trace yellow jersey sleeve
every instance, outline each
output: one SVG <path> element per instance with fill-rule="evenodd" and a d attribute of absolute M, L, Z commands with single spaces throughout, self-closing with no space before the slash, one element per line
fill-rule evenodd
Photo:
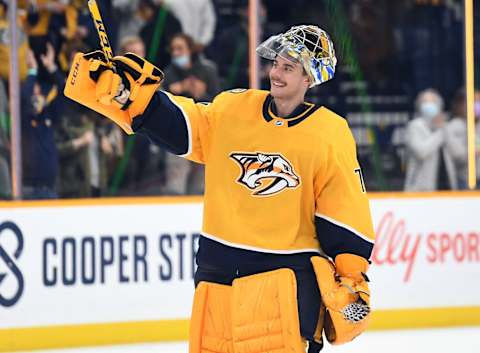
<path fill-rule="evenodd" d="M 362 174 L 356 155 L 356 149 L 355 142 L 347 123 L 343 120 L 341 127 L 337 128 L 329 146 L 325 151 L 323 162 L 325 166 L 319 170 L 314 181 L 315 187 L 315 220 L 318 239 L 323 250 L 327 255 L 333 258 L 340 253 L 353 253 L 368 259 L 373 248 L 374 234 L 369 205 Z"/>
<path fill-rule="evenodd" d="M 211 103 L 195 103 L 192 99 L 181 96 L 172 95 L 171 93 L 165 92 L 171 101 L 173 103 L 179 108 L 187 124 L 188 136 L 188 148 L 186 153 L 180 156 L 198 163 L 206 163 L 208 159 L 208 154 L 211 137 L 213 135 L 215 114 L 215 100 Z"/>

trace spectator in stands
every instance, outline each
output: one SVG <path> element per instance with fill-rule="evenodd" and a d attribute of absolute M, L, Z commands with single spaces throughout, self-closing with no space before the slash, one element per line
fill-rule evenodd
<path fill-rule="evenodd" d="M 123 54 L 129 52 L 131 52 L 140 56 L 141 55 L 146 55 L 146 51 L 144 42 L 139 36 L 131 35 L 133 36 L 129 36 L 123 37 L 120 43 L 120 52 Z"/>
<path fill-rule="evenodd" d="M 27 12 L 24 23 L 24 27 L 28 35 L 30 47 L 34 52 L 36 60 L 41 63 L 40 56 L 46 54 L 46 42 L 50 43 L 57 54 L 65 41 L 73 39 L 77 35 L 78 15 L 78 10 L 73 4 L 74 0 L 38 0 L 36 1 L 29 1 Z M 38 74 L 41 78 L 48 77 L 49 73 L 45 71 L 41 64 L 39 65 Z"/>
<path fill-rule="evenodd" d="M 86 117 L 88 122 L 87 126 L 92 125 L 93 137 L 86 146 L 88 164 L 90 191 L 90 196 L 97 197 L 105 195 L 108 184 L 108 179 L 111 173 L 108 168 L 111 164 L 111 161 L 115 162 L 116 157 L 121 156 L 123 152 L 123 145 L 120 132 L 118 127 L 113 125 L 110 120 L 99 121 L 99 114 L 92 112 L 87 112 Z"/>
<path fill-rule="evenodd" d="M 93 143 L 94 137 L 94 125 L 88 118 L 86 109 L 70 100 L 64 107 L 62 114 L 59 118 L 59 123 L 55 131 L 55 138 L 59 156 L 59 173 L 57 181 L 57 190 L 60 198 L 87 197 L 92 196 L 90 169 L 90 165 L 88 155 L 89 146 Z M 64 54 L 69 60 L 66 66 L 70 66 L 74 56 L 78 52 L 85 52 L 89 50 L 80 41 L 69 41 L 64 48 Z"/>
<path fill-rule="evenodd" d="M 222 86 L 224 89 L 241 88 L 249 88 L 249 66 L 248 45 L 249 41 L 248 26 L 248 0 L 241 0 L 238 10 L 238 19 L 236 23 L 222 31 L 215 40 L 211 48 L 210 56 L 214 59 L 218 67 L 219 73 L 222 80 Z M 261 28 L 260 38 L 265 36 L 263 30 L 266 18 L 266 9 L 262 2 L 260 2 L 259 20 Z M 267 71 L 261 75 L 265 75 Z"/>
<path fill-rule="evenodd" d="M 123 144 L 119 129 L 115 127 L 106 118 L 99 121 L 98 114 L 92 112 L 72 103 L 72 108 L 63 115 L 56 133 L 57 146 L 60 157 L 60 174 L 58 186 L 58 192 L 61 198 L 84 197 L 98 197 L 106 194 L 109 179 L 117 161 L 116 159 L 123 154 Z"/>
<path fill-rule="evenodd" d="M 155 145 L 151 143 L 149 139 L 145 136 L 137 133 L 135 136 L 124 136 L 125 149 L 131 149 L 131 158 L 128 159 L 128 168 L 125 169 L 125 175 L 119 179 L 125 180 L 124 184 L 134 189 L 133 193 L 141 192 L 143 194 L 151 192 L 157 195 L 160 191 L 159 185 L 163 178 L 162 169 L 164 157 L 164 151 L 160 149 Z M 120 43 L 120 52 L 123 56 L 124 53 L 131 52 L 142 57 L 146 57 L 146 49 L 143 40 L 137 36 L 127 36 L 122 39 Z M 153 179 L 153 191 L 145 190 L 146 185 L 150 183 Z M 114 125 L 117 130 L 118 128 L 116 125 Z"/>
<path fill-rule="evenodd" d="M 168 90 L 174 94 L 186 96 L 192 98 L 197 101 L 210 101 L 219 91 L 219 80 L 217 71 L 215 65 L 205 58 L 199 58 L 198 54 L 195 50 L 195 44 L 190 36 L 184 33 L 180 33 L 173 36 L 170 45 L 170 51 L 172 58 L 172 63 L 165 70 L 165 80 L 163 84 Z"/>
<path fill-rule="evenodd" d="M 467 189 L 468 185 L 468 142 L 467 137 L 466 104 L 466 97 L 464 89 L 460 89 L 456 94 L 452 103 L 452 120 L 446 125 L 446 147 L 452 157 L 456 171 L 459 189 Z M 480 161 L 480 126 L 476 123 L 476 145 L 477 167 L 477 179 L 479 179 L 480 173 L 478 169 Z M 477 122 L 480 117 L 480 91 L 475 91 L 475 118 Z"/>
<path fill-rule="evenodd" d="M 9 25 L 6 10 L 7 12 L 7 4 L 2 0 L 0 3 L 0 64 L 0 79 L 8 80 L 10 64 L 9 66 L 10 58 L 10 47 L 8 29 Z M 18 36 L 18 51 L 19 63 L 18 67 L 20 79 L 22 82 L 26 77 L 27 73 L 26 54 L 29 47 L 27 37 L 19 21 L 17 26 Z"/>
<path fill-rule="evenodd" d="M 466 103 L 465 89 L 460 89 L 456 94 L 453 100 L 451 110 L 452 118 L 448 123 L 446 127 L 446 147 L 451 154 L 456 171 L 458 186 L 459 189 L 466 189 L 467 187 L 468 160 L 467 143 Z"/>
<path fill-rule="evenodd" d="M 140 36 L 145 44 L 148 44 L 145 57 L 151 62 L 162 69 L 168 66 L 170 62 L 170 55 L 168 51 L 168 47 L 170 39 L 174 34 L 182 31 L 182 27 L 178 19 L 167 9 L 162 0 L 140 0 L 139 9 L 141 15 L 145 22 L 145 24 L 140 31 Z"/>
<path fill-rule="evenodd" d="M 140 0 L 112 0 L 113 11 L 114 9 L 113 15 L 118 26 L 118 45 L 115 47 L 120 47 L 122 39 L 128 36 L 138 36 L 141 29 L 145 25 L 145 20 L 140 14 L 139 10 L 139 6 Z"/>
<path fill-rule="evenodd" d="M 77 11 L 77 19 L 76 30 L 74 36 L 68 39 L 68 41 L 74 40 L 83 42 L 88 48 L 93 49 L 100 48 L 97 31 L 91 15 L 89 11 L 85 0 L 69 0 Z M 119 36 L 119 28 L 123 23 L 123 18 L 119 16 L 117 12 L 115 12 L 116 0 L 102 0 L 96 2 L 102 15 L 102 18 L 109 40 L 114 52 L 116 52 L 118 47 L 117 44 Z M 130 19 L 135 19 L 134 13 L 130 13 Z"/>
<path fill-rule="evenodd" d="M 57 68 L 55 61 L 55 53 L 52 45 L 47 43 L 47 54 L 39 56 L 43 65 L 51 77 L 48 81 L 41 80 L 37 77 L 38 65 L 32 52 L 28 52 L 27 59 L 28 75 L 21 89 L 22 148 L 23 156 L 23 193 L 25 199 L 57 198 L 55 186 L 58 169 L 58 155 L 54 137 L 54 128 L 61 113 L 64 82 L 64 76 Z"/>
<path fill-rule="evenodd" d="M 193 39 L 197 53 L 201 52 L 212 40 L 214 35 L 216 22 L 216 15 L 211 0 L 164 0 L 165 4 L 179 20 L 181 24 L 184 33 L 188 34 Z"/>
<path fill-rule="evenodd" d="M 67 108 L 64 115 L 61 118 L 60 123 L 56 132 L 56 142 L 60 160 L 60 166 L 58 182 L 58 193 L 61 198 L 90 197 L 93 195 L 91 184 L 91 166 L 89 162 L 89 150 L 88 146 L 92 145 L 95 137 L 94 132 L 94 124 L 88 119 L 86 111 L 74 103 L 70 103 L 71 109 Z"/>
<path fill-rule="evenodd" d="M 436 87 L 444 97 L 454 96 L 455 90 L 462 84 L 463 57 L 457 53 L 463 52 L 462 40 L 463 26 L 462 20 L 456 17 L 456 13 L 445 1 L 435 0 L 415 0 L 413 4 L 409 2 L 397 2 L 401 3 L 410 3 L 407 13 L 402 18 L 401 22 L 395 32 L 397 51 L 395 56 L 398 61 L 397 69 L 404 86 L 408 87 L 411 93 L 415 93 L 430 87 Z M 449 70 L 445 70 L 448 66 Z"/>
<path fill-rule="evenodd" d="M 425 191 L 457 189 L 457 182 L 453 160 L 448 149 L 444 148 L 446 139 L 445 125 L 447 120 L 445 112 L 443 110 L 444 104 L 442 99 L 438 92 L 432 89 L 428 89 L 419 93 L 416 100 L 416 113 L 414 119 L 407 124 L 405 140 L 407 156 L 406 157 L 406 178 L 404 187 L 405 191 Z"/>
<path fill-rule="evenodd" d="M 120 163 L 120 159 L 124 156 L 124 143 L 123 141 L 124 135 L 120 128 L 111 121 L 104 119 L 98 119 L 98 114 L 95 116 L 89 115 L 91 120 L 95 121 L 95 135 L 99 152 L 99 160 L 98 158 L 99 168 L 98 174 L 99 190 L 98 195 L 93 196 L 100 196 L 106 194 L 108 184 Z"/>
<path fill-rule="evenodd" d="M 221 32 L 215 42 L 213 49 L 216 53 L 211 55 L 218 65 L 219 73 L 222 78 L 222 85 L 224 89 L 241 88 L 245 88 L 249 87 L 248 34 L 248 4 L 244 3 L 239 10 L 238 17 L 238 21 L 230 27 Z M 218 55 L 219 50 L 223 53 Z"/>
<path fill-rule="evenodd" d="M 163 86 L 169 91 L 174 94 L 190 97 L 197 101 L 210 101 L 219 91 L 219 80 L 215 65 L 203 58 L 200 58 L 195 51 L 195 45 L 192 39 L 188 34 L 180 33 L 173 37 L 170 46 L 170 50 L 172 57 L 172 64 L 165 71 L 165 79 Z M 187 160 L 167 152 L 165 161 L 166 177 L 164 192 L 167 194 L 186 194 L 188 193 L 199 194 L 203 193 L 203 182 L 204 178 L 202 165 L 193 163 Z"/>

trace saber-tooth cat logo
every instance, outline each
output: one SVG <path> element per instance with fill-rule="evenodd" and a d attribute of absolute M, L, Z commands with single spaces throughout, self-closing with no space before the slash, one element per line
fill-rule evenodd
<path fill-rule="evenodd" d="M 241 168 L 241 174 L 237 180 L 237 182 L 254 191 L 251 195 L 260 196 L 268 196 L 276 194 L 287 188 L 296 188 L 300 183 L 300 179 L 296 174 L 292 165 L 285 157 L 278 153 L 274 154 L 270 153 L 269 154 L 261 152 L 251 153 L 239 152 L 241 153 L 231 153 L 230 156 Z"/>
<path fill-rule="evenodd" d="M 18 259 L 23 251 L 24 241 L 22 233 L 17 225 L 8 221 L 0 224 L 0 260 L 4 262 L 5 265 L 0 264 L 0 306 L 9 307 L 13 306 L 20 298 L 24 289 L 24 280 L 21 272 L 14 261 Z M 11 247 L 6 247 L 2 246 L 2 241 L 5 245 L 7 240 L 13 240 L 8 238 L 13 236 L 16 241 L 16 246 L 11 255 L 7 252 Z M 7 271 L 3 273 L 6 264 Z M 9 284 L 16 282 L 16 286 Z"/>

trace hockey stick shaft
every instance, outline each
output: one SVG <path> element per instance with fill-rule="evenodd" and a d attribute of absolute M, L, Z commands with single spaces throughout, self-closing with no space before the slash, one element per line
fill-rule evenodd
<path fill-rule="evenodd" d="M 94 23 L 99 37 L 100 41 L 101 48 L 106 56 L 108 61 L 111 61 L 113 57 L 113 51 L 108 38 L 106 31 L 105 26 L 101 17 L 100 11 L 97 4 L 96 0 L 88 0 L 88 6 Z"/>

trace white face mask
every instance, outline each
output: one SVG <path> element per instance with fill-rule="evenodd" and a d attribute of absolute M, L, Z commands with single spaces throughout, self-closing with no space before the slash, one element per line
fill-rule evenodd
<path fill-rule="evenodd" d="M 422 102 L 419 107 L 419 112 L 423 118 L 424 117 L 426 120 L 430 121 L 436 116 L 440 113 L 440 107 L 438 103 L 432 102 Z"/>
<path fill-rule="evenodd" d="M 172 58 L 172 63 L 176 66 L 183 69 L 187 68 L 190 63 L 190 56 L 188 55 L 180 55 L 182 56 L 177 56 Z"/>

